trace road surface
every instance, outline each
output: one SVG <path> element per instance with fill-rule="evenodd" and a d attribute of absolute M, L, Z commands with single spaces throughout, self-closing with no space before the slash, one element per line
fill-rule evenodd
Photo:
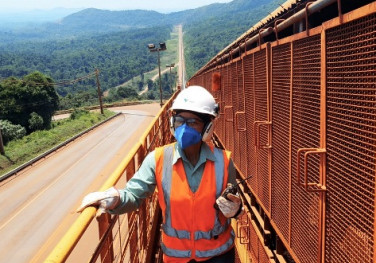
<path fill-rule="evenodd" d="M 123 114 L 92 131 L 15 176 L 0 183 L 0 262 L 24 263 L 29 262 L 42 262 L 57 242 L 77 217 L 75 210 L 79 205 L 84 195 L 98 189 L 131 149 L 160 110 L 159 104 L 146 104 L 117 108 L 112 110 L 124 112 Z"/>

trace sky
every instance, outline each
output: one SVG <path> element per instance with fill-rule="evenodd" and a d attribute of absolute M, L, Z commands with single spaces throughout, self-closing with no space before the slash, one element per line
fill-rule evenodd
<path fill-rule="evenodd" d="M 215 3 L 225 3 L 233 1 L 231 0 L 0 0 L 0 13 L 7 11 L 7 12 L 28 11 L 39 9 L 40 10 L 45 10 L 63 7 L 64 8 L 82 9 L 87 8 L 94 8 L 110 10 L 133 10 L 135 9 L 152 10 L 164 13 L 172 12 L 195 8 Z"/>

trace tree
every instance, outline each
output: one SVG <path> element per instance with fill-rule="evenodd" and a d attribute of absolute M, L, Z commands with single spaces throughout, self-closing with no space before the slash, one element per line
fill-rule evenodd
<path fill-rule="evenodd" d="M 29 127 L 30 131 L 32 131 L 41 130 L 43 127 L 43 118 L 41 116 L 34 112 L 33 111 L 30 115 L 29 123 Z"/>
<path fill-rule="evenodd" d="M 34 72 L 24 77 L 23 79 L 9 78 L 5 80 L 1 83 L 0 98 L 0 119 L 5 119 L 10 121 L 15 124 L 19 124 L 24 127 L 30 132 L 29 124 L 30 114 L 34 112 L 43 118 L 43 128 L 49 128 L 50 126 L 52 117 L 54 113 L 58 108 L 59 98 L 54 88 L 52 79 L 39 72 Z"/>
<path fill-rule="evenodd" d="M 20 125 L 19 124 L 17 125 L 12 124 L 10 121 L 6 120 L 0 120 L 0 125 L 2 132 L 3 139 L 5 144 L 10 141 L 15 139 L 19 139 L 26 135 L 26 129 Z"/>
<path fill-rule="evenodd" d="M 148 90 L 152 90 L 154 85 L 154 82 L 150 79 L 148 79 L 147 82 Z"/>
<path fill-rule="evenodd" d="M 137 84 L 138 88 L 139 91 L 143 90 L 144 84 L 144 82 L 143 81 L 139 81 Z"/>
<path fill-rule="evenodd" d="M 147 45 L 157 39 L 160 41 L 165 41 L 170 38 L 171 28 L 164 26 L 157 28 L 140 28 L 119 32 L 111 32 L 104 34 L 100 34 L 75 36 L 74 39 L 68 38 L 50 39 L 44 41 L 34 40 L 15 42 L 10 45 L 3 45 L 1 33 L 0 36 L 0 44 L 1 48 L 0 57 L 0 77 L 5 78 L 12 76 L 20 78 L 31 72 L 37 71 L 46 72 L 56 80 L 72 80 L 80 78 L 87 75 L 96 68 L 99 68 L 101 72 L 101 84 L 104 89 L 109 89 L 117 86 L 139 75 L 144 79 L 143 72 L 150 71 L 157 67 L 157 57 L 147 51 Z M 81 91 L 87 91 L 96 88 L 95 78 L 90 78 L 85 80 L 79 81 L 72 85 L 60 86 L 56 88 L 59 95 L 64 97 L 69 93 L 75 94 Z"/>
<path fill-rule="evenodd" d="M 138 94 L 136 90 L 132 88 L 124 86 L 117 88 L 117 95 L 122 98 L 137 98 Z"/>

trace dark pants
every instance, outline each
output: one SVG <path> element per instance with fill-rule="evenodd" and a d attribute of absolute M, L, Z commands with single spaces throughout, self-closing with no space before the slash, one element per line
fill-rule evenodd
<path fill-rule="evenodd" d="M 216 256 L 208 260 L 204 261 L 200 261 L 199 263 L 234 263 L 235 261 L 235 249 L 234 247 L 227 252 L 218 256 Z M 192 260 L 188 262 L 190 263 L 194 263 L 199 261 Z"/>

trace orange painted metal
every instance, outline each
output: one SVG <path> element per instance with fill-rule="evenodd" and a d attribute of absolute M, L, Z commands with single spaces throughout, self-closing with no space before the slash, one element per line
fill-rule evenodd
<path fill-rule="evenodd" d="M 281 22 L 285 20 L 283 19 L 277 19 L 277 21 L 276 19 L 274 23 L 274 27 L 273 29 L 275 33 L 276 39 L 278 42 L 278 30 L 277 25 Z"/>
<path fill-rule="evenodd" d="M 308 37 L 309 35 L 309 19 L 308 21 L 309 13 L 309 6 L 314 2 L 309 2 L 307 3 L 306 3 L 305 7 L 304 11 L 305 9 L 305 17 L 306 29 L 306 33 Z"/>
<path fill-rule="evenodd" d="M 322 155 L 326 153 L 327 152 L 323 149 L 311 148 L 299 148 L 297 152 L 297 157 L 296 176 L 298 185 L 302 187 L 308 192 L 315 192 L 326 191 L 326 187 L 321 184 L 322 180 L 321 178 L 319 183 L 309 183 L 308 180 L 308 156 L 313 154 L 317 154 Z M 300 174 L 301 174 L 300 170 L 301 164 L 301 155 L 303 151 L 304 153 L 304 183 L 301 182 Z M 322 158 L 325 158 L 325 154 L 324 157 Z"/>
<path fill-rule="evenodd" d="M 289 192 L 288 196 L 289 200 L 289 208 L 288 229 L 289 227 L 288 235 L 289 236 L 285 237 L 289 245 L 291 243 L 292 221 L 292 167 L 292 139 L 293 141 L 292 134 L 292 113 L 291 115 L 293 108 L 293 79 L 291 76 L 295 75 L 294 74 L 294 66 L 293 68 L 294 54 L 293 52 L 294 48 L 294 44 L 292 41 L 290 44 L 290 57 L 291 55 L 290 63 L 290 83 L 289 106 L 289 113 L 290 111 L 289 118 L 289 158 L 288 168 L 289 180 Z"/>
<path fill-rule="evenodd" d="M 104 213 L 97 217 L 99 232 L 99 237 L 100 243 L 103 245 L 99 246 L 101 249 L 96 251 L 101 254 L 101 262 L 106 263 L 108 263 L 113 262 L 114 258 L 113 241 L 112 233 L 109 231 L 112 229 L 111 224 L 111 217 L 108 213 Z"/>
<path fill-rule="evenodd" d="M 321 129 L 320 148 L 322 149 L 326 149 L 326 134 L 327 130 L 326 113 L 326 90 L 327 76 L 326 78 L 327 70 L 327 65 L 326 48 L 321 48 L 321 96 L 320 94 L 321 99 L 320 106 L 321 104 L 320 115 L 320 131 Z M 320 244 L 319 250 L 320 262 L 325 262 L 325 249 L 326 227 L 326 220 L 325 222 L 326 214 L 326 197 L 327 191 L 323 191 L 318 193 L 320 197 L 319 210 L 320 215 L 319 218 L 319 227 L 321 234 L 319 237 L 319 243 Z M 320 182 L 326 189 L 326 173 L 327 169 L 326 162 L 327 158 L 321 158 L 320 170 L 321 178 Z M 324 47 L 326 46 L 326 31 L 322 29 L 321 36 L 321 46 Z M 341 6 L 339 4 L 337 9 L 341 10 Z M 339 12 L 341 19 L 342 20 L 341 12 Z M 340 0 L 337 1 L 340 3 Z"/>
<path fill-rule="evenodd" d="M 327 129 L 326 133 L 327 163 L 327 172 L 326 183 L 331 192 L 327 193 L 327 203 L 331 210 L 326 216 L 326 233 L 325 261 L 338 260 L 344 262 L 372 262 L 375 256 L 375 226 L 369 223 L 374 223 L 375 190 L 375 136 L 376 132 L 374 128 L 375 104 L 375 86 L 376 76 L 369 72 L 375 72 L 375 54 L 376 42 L 375 35 L 376 11 L 374 2 L 350 14 L 343 14 L 342 21 L 337 20 L 325 25 L 326 29 L 327 84 L 326 89 Z M 339 247 L 343 253 L 333 247 Z M 373 12 L 367 16 L 368 12 Z"/>
<path fill-rule="evenodd" d="M 286 249 L 296 262 L 371 262 L 375 257 L 375 209 L 374 168 L 373 175 L 363 176 L 361 171 L 374 163 L 373 158 L 360 161 L 362 157 L 367 156 L 366 150 L 376 156 L 376 151 L 369 148 L 376 144 L 365 133 L 372 134 L 373 125 L 369 123 L 375 107 L 370 106 L 374 98 L 371 88 L 355 88 L 356 82 L 365 85 L 375 85 L 373 74 L 375 65 L 367 62 L 375 59 L 375 52 L 370 51 L 375 48 L 374 25 L 375 2 L 346 14 L 341 14 L 342 7 L 338 6 L 339 16 L 314 29 L 307 27 L 305 31 L 284 39 L 278 39 L 278 30 L 289 22 L 283 21 L 274 24 L 277 31 L 276 42 L 272 43 L 270 51 L 267 44 L 262 44 L 261 39 L 268 30 L 259 31 L 257 35 L 260 46 L 250 50 L 239 45 L 240 57 L 243 65 L 244 113 L 236 111 L 238 100 L 237 95 L 223 93 L 232 98 L 232 105 L 226 104 L 227 109 L 233 109 L 236 129 L 232 132 L 236 138 L 242 130 L 247 136 L 247 174 L 255 170 L 255 177 L 251 178 L 247 184 L 250 188 L 249 193 L 256 202 L 260 211 L 271 218 L 270 222 Z M 337 197 L 337 193 L 347 196 L 344 189 L 352 189 L 352 195 L 360 193 L 351 184 L 344 188 L 340 188 L 339 183 L 346 184 L 346 180 L 334 169 L 341 169 L 360 189 L 365 186 L 358 181 L 368 177 L 371 191 L 366 191 L 370 198 L 367 204 L 371 206 L 369 217 L 360 214 L 350 207 L 343 212 L 342 207 L 360 201 L 353 197 L 346 203 Z M 362 222 L 371 222 L 372 230 L 359 228 L 347 223 L 345 229 L 340 222 L 353 221 L 342 217 L 351 212 L 353 218 L 363 218 Z M 253 260 L 260 263 L 262 259 L 257 243 L 253 242 L 251 230 L 250 249 L 254 255 Z M 326 1 L 326 3 L 313 3 L 306 7 L 306 11 L 323 5 L 331 5 L 334 1 Z M 351 145 L 353 152 L 336 152 L 347 144 Z M 357 177 L 353 177 L 347 172 L 346 165 L 350 165 Z M 246 116 L 245 125 L 240 128 L 238 123 L 241 116 Z M 228 61 L 224 67 L 233 70 L 235 61 Z M 362 59 L 347 60 L 351 53 Z M 232 84 L 222 86 L 223 90 L 230 86 L 233 91 L 236 85 Z M 241 147 L 240 143 L 235 143 L 234 154 L 238 154 L 237 146 Z M 286 207 L 286 214 L 278 210 L 279 206 Z M 237 158 L 235 160 L 237 168 L 242 167 Z M 224 131 L 216 130 L 219 139 Z M 351 165 L 350 157 L 357 162 L 355 166 Z M 270 148 L 270 153 L 265 155 L 265 148 Z M 341 87 L 333 87 L 338 83 L 343 83 Z M 230 80 L 238 77 L 227 75 Z M 346 46 L 340 43 L 350 41 Z M 266 70 L 260 73 L 266 63 Z M 345 74 L 352 74 L 352 80 Z M 338 204 L 341 208 L 332 210 Z M 246 43 L 251 38 L 243 38 Z M 345 64 L 337 61 L 350 61 Z M 238 52 L 232 48 L 232 54 Z M 226 147 L 228 140 L 223 140 Z M 347 133 L 340 132 L 339 127 Z M 367 248 L 363 252 L 361 246 Z M 340 161 L 346 159 L 346 164 Z M 339 253 L 345 249 L 346 253 Z M 362 203 L 361 208 L 366 209 Z M 349 244 L 355 244 L 354 248 Z"/>

